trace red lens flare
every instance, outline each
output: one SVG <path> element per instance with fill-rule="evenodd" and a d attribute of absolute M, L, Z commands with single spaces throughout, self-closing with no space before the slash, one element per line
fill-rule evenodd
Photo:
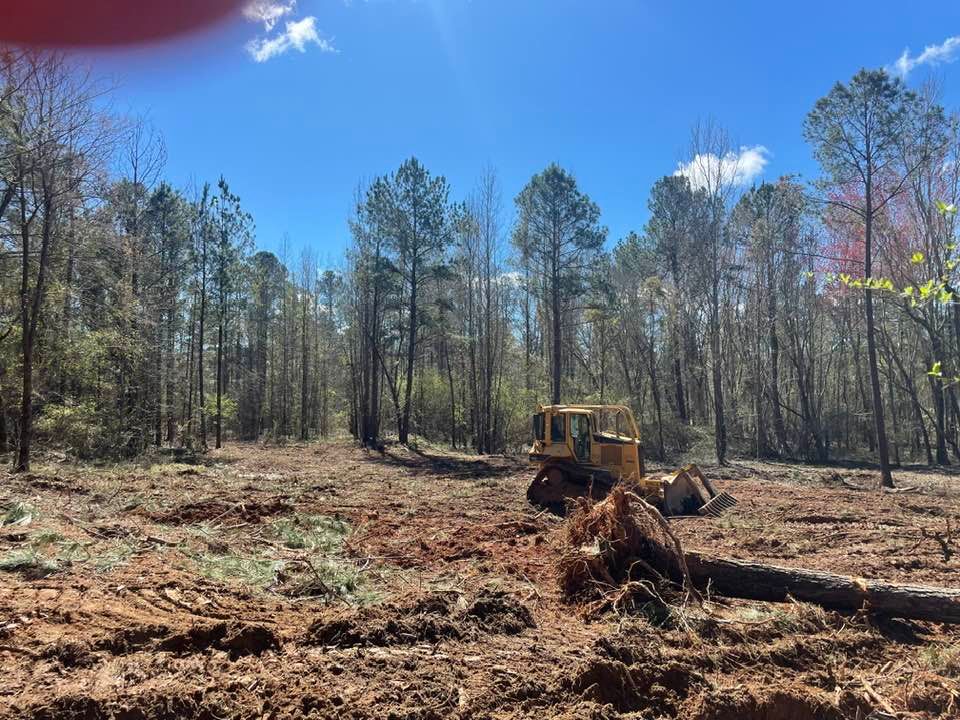
<path fill-rule="evenodd" d="M 43 47 L 98 47 L 132 45 L 157 41 L 209 26 L 239 10 L 244 0 L 0 0 L 0 42 Z"/>

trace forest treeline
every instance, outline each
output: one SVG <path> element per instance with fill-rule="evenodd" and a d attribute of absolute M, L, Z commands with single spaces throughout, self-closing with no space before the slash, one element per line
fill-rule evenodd
<path fill-rule="evenodd" d="M 294 258 L 257 249 L 254 220 L 223 177 L 188 189 L 165 182 L 163 137 L 146 121 L 109 112 L 109 87 L 64 56 L 6 50 L 0 57 L 0 447 L 16 470 L 28 469 L 32 449 L 58 447 L 82 457 L 135 455 L 153 446 L 216 447 L 230 439 L 281 441 L 350 433 L 366 445 L 423 438 L 478 452 L 516 451 L 529 440 L 528 418 L 538 402 L 623 402 L 641 418 L 647 454 L 664 458 L 700 447 L 723 461 L 731 454 L 811 460 L 876 457 L 885 468 L 911 460 L 943 465 L 960 460 L 958 253 L 954 203 L 960 202 L 960 134 L 956 117 L 942 109 L 933 83 L 914 93 L 883 71 L 862 71 L 815 103 L 803 129 L 823 173 L 815 184 L 791 176 L 744 187 L 738 148 L 714 122 L 695 125 L 682 169 L 657 181 L 647 197 L 648 222 L 623 238 L 610 238 L 600 208 L 570 172 L 552 163 L 510 198 L 492 167 L 481 172 L 474 188 L 455 188 L 415 159 L 357 189 L 349 223 L 352 247 L 334 267 L 306 248 Z"/>

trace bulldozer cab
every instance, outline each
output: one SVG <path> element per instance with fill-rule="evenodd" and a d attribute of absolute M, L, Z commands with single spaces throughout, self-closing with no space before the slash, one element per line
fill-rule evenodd
<path fill-rule="evenodd" d="M 611 483 L 619 479 L 638 478 L 643 475 L 643 461 L 640 434 L 630 407 L 618 405 L 540 405 L 532 418 L 533 442 L 530 452 L 530 461 L 539 464 L 550 462 L 563 464 L 567 469 L 568 474 L 589 476 L 602 482 Z"/>
<path fill-rule="evenodd" d="M 569 432 L 571 444 L 573 448 L 575 457 L 578 462 L 590 463 L 591 459 L 591 416 L 583 413 L 577 413 L 568 415 Z"/>

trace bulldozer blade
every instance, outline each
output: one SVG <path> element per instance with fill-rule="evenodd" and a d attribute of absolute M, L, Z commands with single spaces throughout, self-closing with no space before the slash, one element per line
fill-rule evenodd
<path fill-rule="evenodd" d="M 718 517 L 736 505 L 737 501 L 733 496 L 726 492 L 720 492 L 698 510 L 699 514 Z"/>

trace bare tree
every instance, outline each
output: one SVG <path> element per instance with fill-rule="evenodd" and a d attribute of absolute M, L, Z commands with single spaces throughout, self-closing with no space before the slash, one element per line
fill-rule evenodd
<path fill-rule="evenodd" d="M 300 293 L 301 297 L 300 318 L 301 351 L 300 406 L 300 439 L 304 441 L 308 440 L 311 414 L 310 409 L 310 374 L 311 370 L 310 357 L 312 346 L 310 339 L 310 334 L 313 323 L 310 313 L 317 286 L 317 272 L 315 254 L 309 249 L 304 249 L 301 254 Z"/>
<path fill-rule="evenodd" d="M 711 119 L 697 123 L 692 129 L 688 152 L 690 158 L 685 172 L 693 188 L 702 192 L 705 199 L 706 212 L 705 225 L 701 230 L 707 266 L 710 361 L 713 395 L 713 408 L 716 456 L 719 463 L 725 463 L 728 447 L 723 380 L 724 349 L 721 326 L 721 301 L 726 270 L 725 245 L 726 220 L 729 207 L 734 199 L 740 175 L 740 155 L 727 132 Z"/>
<path fill-rule="evenodd" d="M 195 343 L 197 354 L 197 379 L 199 422 L 199 434 L 201 447 L 205 450 L 207 446 L 206 404 L 204 377 L 204 354 L 208 291 L 208 272 L 210 260 L 210 235 L 211 231 L 210 210 L 211 202 L 209 185 L 205 184 L 197 207 L 193 230 L 194 236 L 194 257 L 198 282 L 197 294 L 199 302 L 198 317 L 198 325 Z"/>
<path fill-rule="evenodd" d="M 19 90 L 10 112 L 10 129 L 14 141 L 11 161 L 12 175 L 5 185 L 15 185 L 14 198 L 7 202 L 16 205 L 21 262 L 20 285 L 20 305 L 22 384 L 18 449 L 14 463 L 14 471 L 29 471 L 33 423 L 33 381 L 34 353 L 38 327 L 44 307 L 50 261 L 54 246 L 61 238 L 61 221 L 83 186 L 100 168 L 113 136 L 106 121 L 96 110 L 94 100 L 102 92 L 85 69 L 69 64 L 62 55 L 53 53 L 24 53 L 10 71 Z"/>

